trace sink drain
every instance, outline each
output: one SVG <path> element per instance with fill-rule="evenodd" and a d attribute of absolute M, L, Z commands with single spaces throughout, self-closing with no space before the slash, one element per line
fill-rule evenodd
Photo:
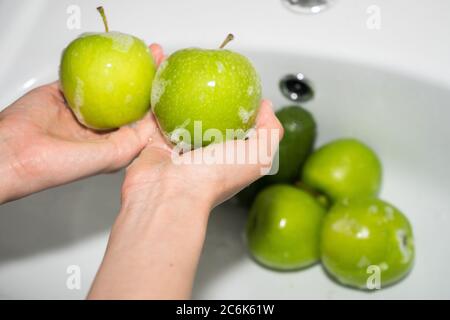
<path fill-rule="evenodd" d="M 321 12 L 326 9 L 331 5 L 332 5 L 335 0 L 282 0 L 282 3 L 290 10 L 294 12 L 302 13 L 307 14 L 315 14 Z"/>
<path fill-rule="evenodd" d="M 309 81 L 305 77 L 303 74 L 299 73 L 295 75 L 288 75 L 281 79 L 279 84 L 282 94 L 288 99 L 294 102 L 305 102 L 311 100 L 314 96 L 314 92 Z"/>

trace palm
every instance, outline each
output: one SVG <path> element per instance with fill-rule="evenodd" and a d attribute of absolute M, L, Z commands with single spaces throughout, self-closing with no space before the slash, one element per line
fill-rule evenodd
<path fill-rule="evenodd" d="M 101 172 L 107 172 L 115 170 L 128 164 L 139 152 L 145 146 L 152 128 L 152 124 L 148 116 L 133 127 L 124 127 L 116 131 L 105 133 L 96 132 L 79 124 L 66 104 L 56 82 L 36 89 L 21 98 L 3 112 L 1 116 L 3 127 L 8 129 L 6 136 L 7 146 L 13 156 L 12 162 L 16 171 L 18 178 L 30 181 L 40 182 L 45 181 L 45 185 L 35 185 L 40 188 L 61 184 L 82 177 Z"/>
<path fill-rule="evenodd" d="M 50 137 L 57 139 L 66 139 L 70 141 L 80 141 L 101 138 L 102 135 L 84 127 L 77 122 L 72 113 L 67 107 L 56 82 L 51 84 L 35 89 L 20 99 L 12 106 L 4 111 L 3 117 L 8 124 L 10 129 L 23 136 L 34 138 L 37 134 L 37 138 Z M 103 139 L 107 136 L 103 134 Z"/>
<path fill-rule="evenodd" d="M 212 195 L 214 204 L 218 204 L 261 176 L 263 166 L 270 166 L 270 164 L 258 163 L 228 163 L 212 162 L 207 164 L 203 162 L 197 162 L 193 159 L 204 159 L 215 154 L 222 154 L 228 150 L 233 150 L 233 155 L 244 149 L 257 151 L 260 146 L 258 139 L 258 132 L 265 130 L 277 130 L 278 134 L 275 139 L 266 141 L 269 154 L 274 155 L 283 131 L 268 102 L 263 102 L 258 117 L 256 135 L 247 140 L 227 141 L 221 144 L 214 144 L 185 153 L 174 161 L 174 155 L 172 147 L 163 136 L 157 126 L 153 116 L 151 120 L 152 126 L 155 126 L 148 143 L 139 156 L 129 168 L 123 186 L 125 193 L 136 193 L 170 181 L 172 187 L 178 185 L 180 192 L 195 192 L 196 196 L 200 194 Z"/>

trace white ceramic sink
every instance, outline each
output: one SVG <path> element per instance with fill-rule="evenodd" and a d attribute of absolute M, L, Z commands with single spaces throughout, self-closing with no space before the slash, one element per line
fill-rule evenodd
<path fill-rule="evenodd" d="M 450 44 L 448 40 L 450 25 L 450 2 L 443 0 L 435 0 L 432 7 L 425 1 L 357 1 L 339 0 L 334 7 L 316 16 L 304 16 L 288 12 L 278 0 L 266 1 L 251 0 L 243 1 L 172 0 L 163 2 L 137 1 L 129 2 L 109 1 L 105 4 L 112 29 L 133 33 L 148 41 L 158 41 L 169 51 L 186 46 L 217 46 L 227 32 L 234 32 L 237 38 L 230 48 L 243 52 L 253 60 L 262 77 L 264 94 L 280 106 L 289 103 L 278 91 L 278 80 L 289 73 L 302 72 L 312 81 L 317 96 L 305 105 L 315 116 L 319 125 L 319 144 L 338 137 L 356 136 L 376 149 L 384 164 L 383 198 L 393 203 L 409 216 L 415 232 L 417 256 L 413 272 L 399 284 L 376 292 L 368 293 L 341 287 L 326 277 L 319 265 L 301 272 L 279 273 L 261 268 L 248 257 L 242 236 L 246 213 L 231 201 L 217 208 L 212 214 L 194 290 L 194 298 L 220 299 L 239 298 L 335 299 L 450 298 L 450 282 L 447 271 L 450 260 L 450 170 L 448 166 L 450 162 Z M 25 199 L 0 206 L 0 298 L 48 298 L 81 299 L 85 296 L 103 255 L 109 230 L 119 208 L 119 195 L 123 172 L 118 174 L 95 177 L 34 195 Z M 101 22 L 91 1 L 0 1 L 0 110 L 28 89 L 56 78 L 60 52 L 70 40 L 83 31 L 101 29 Z M 81 6 L 82 30 L 66 29 L 67 7 L 73 4 Z M 77 264 L 81 269 L 81 290 L 68 290 L 66 267 Z M 381 30 L 369 30 L 366 25 L 368 5 L 377 5 L 381 11 Z"/>

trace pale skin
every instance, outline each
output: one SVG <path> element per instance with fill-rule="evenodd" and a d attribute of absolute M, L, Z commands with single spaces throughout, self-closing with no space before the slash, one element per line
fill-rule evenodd
<path fill-rule="evenodd" d="M 134 124 L 109 133 L 98 133 L 80 125 L 66 105 L 57 82 L 32 90 L 0 113 L 0 198 L 0 204 L 17 199 L 39 191 L 93 175 L 115 171 L 128 165 L 122 188 L 122 202 L 120 211 L 112 228 L 105 256 L 88 295 L 88 299 L 185 299 L 190 297 L 198 261 L 203 245 L 208 218 L 212 209 L 261 176 L 262 164 L 175 164 L 171 157 L 172 147 L 163 137 L 154 118 L 151 114 Z M 264 130 L 277 130 L 280 134 L 278 138 L 269 140 L 266 147 L 273 153 L 281 138 L 283 130 L 271 107 L 270 101 L 263 100 L 258 115 L 255 134 L 245 141 L 225 142 L 233 147 L 243 147 L 247 150 L 256 148 Z M 158 65 L 164 58 L 160 45 L 150 45 L 151 50 Z M 192 152 L 205 153 L 224 145 L 212 145 Z"/>

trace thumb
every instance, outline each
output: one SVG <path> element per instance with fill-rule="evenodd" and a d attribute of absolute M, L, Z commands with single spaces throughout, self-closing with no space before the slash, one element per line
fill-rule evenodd
<path fill-rule="evenodd" d="M 205 170 L 212 170 L 221 182 L 221 189 L 225 191 L 224 195 L 219 195 L 219 199 L 223 200 L 256 180 L 268 172 L 272 165 L 273 158 L 277 153 L 278 146 L 284 132 L 281 124 L 275 115 L 272 108 L 272 104 L 269 100 L 264 100 L 261 105 L 257 119 L 256 128 L 247 140 L 229 140 L 221 144 L 210 145 L 205 148 L 194 150 L 193 152 L 201 152 L 211 154 L 225 155 L 225 161 L 220 163 L 213 164 L 213 166 L 200 166 Z M 227 160 L 231 158 L 231 163 Z"/>
<path fill-rule="evenodd" d="M 103 148 L 103 152 L 107 154 L 108 160 L 105 162 L 106 166 L 103 171 L 109 172 L 117 170 L 129 164 L 141 151 L 145 147 L 153 133 L 157 130 L 157 126 L 149 112 L 144 118 L 128 126 L 124 126 L 118 130 L 113 132 L 100 144 L 99 148 Z"/>

